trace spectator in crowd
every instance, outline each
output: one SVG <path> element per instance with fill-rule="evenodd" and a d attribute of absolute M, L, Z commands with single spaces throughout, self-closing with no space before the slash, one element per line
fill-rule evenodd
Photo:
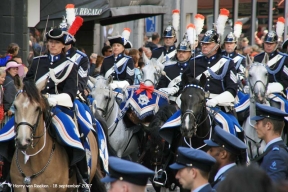
<path fill-rule="evenodd" d="M 151 49 L 152 50 L 159 47 L 158 45 L 160 41 L 160 35 L 156 32 L 154 32 L 151 37 L 152 39 L 152 41 L 148 41 L 145 45 L 145 47 L 147 47 Z"/>
<path fill-rule="evenodd" d="M 95 54 L 97 53 L 92 53 L 90 57 L 90 64 L 91 62 L 90 71 L 90 76 L 94 76 L 93 77 L 97 76 L 100 72 L 101 68 L 104 58 L 105 57 Z"/>
<path fill-rule="evenodd" d="M 244 49 L 249 46 L 249 41 L 247 37 L 244 37 L 241 41 L 241 47 L 243 51 L 244 54 Z"/>
<path fill-rule="evenodd" d="M 239 166 L 229 172 L 225 180 L 224 180 L 220 183 L 218 188 L 217 191 L 222 192 L 273 192 L 275 191 L 271 180 L 265 172 L 258 167 L 256 166 Z"/>
<path fill-rule="evenodd" d="M 142 47 L 143 51 L 149 60 L 150 58 L 151 60 L 152 54 L 152 53 L 151 49 L 147 47 L 143 47 L 143 49 Z"/>
<path fill-rule="evenodd" d="M 249 55 L 250 57 L 250 55 L 253 51 L 252 47 L 250 46 L 248 46 L 242 49 L 243 51 L 243 55 L 245 56 Z"/>
<path fill-rule="evenodd" d="M 11 112 L 10 108 L 14 100 L 15 96 L 20 88 L 22 84 L 20 77 L 23 77 L 24 73 L 24 68 L 22 64 L 18 64 L 18 63 L 12 60 L 11 60 L 7 62 L 6 67 L 6 77 L 4 83 L 3 82 L 4 94 L 3 98 L 4 112 L 8 115 L 6 116 L 11 116 L 12 114 L 12 110 Z"/>
<path fill-rule="evenodd" d="M 3 85 L 4 82 L 6 77 L 6 73 L 5 69 L 6 69 L 5 67 L 1 67 L 0 70 L 0 124 L 2 124 L 4 119 L 4 113 L 3 98 L 4 94 Z M 2 126 L 1 127 L 2 129 Z"/>
<path fill-rule="evenodd" d="M 16 56 L 11 59 L 15 61 L 19 64 L 22 64 L 24 68 L 24 77 L 25 75 L 28 71 L 28 69 L 25 64 L 23 64 L 21 57 L 17 56 Z"/>
<path fill-rule="evenodd" d="M 112 51 L 112 47 L 108 45 L 106 45 L 102 48 L 101 52 L 104 57 L 107 57 L 112 55 L 113 54 Z"/>
<path fill-rule="evenodd" d="M 140 57 L 139 52 L 137 49 L 130 49 L 129 54 L 130 58 L 131 56 L 134 63 L 134 72 L 135 76 L 134 81 L 134 85 L 139 85 L 142 79 L 142 75 L 141 70 L 140 70 L 138 65 Z"/>

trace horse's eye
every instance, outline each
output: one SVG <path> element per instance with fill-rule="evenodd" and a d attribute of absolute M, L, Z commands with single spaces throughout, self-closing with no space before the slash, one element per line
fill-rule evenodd
<path fill-rule="evenodd" d="M 265 76 L 268 76 L 268 73 L 265 73 Z"/>
<path fill-rule="evenodd" d="M 251 73 L 250 75 L 249 73 L 249 77 L 252 77 Z"/>
<path fill-rule="evenodd" d="M 110 98 L 107 96 L 105 96 L 105 99 L 108 100 Z"/>
<path fill-rule="evenodd" d="M 16 105 L 15 104 L 14 106 L 15 112 L 17 109 Z"/>

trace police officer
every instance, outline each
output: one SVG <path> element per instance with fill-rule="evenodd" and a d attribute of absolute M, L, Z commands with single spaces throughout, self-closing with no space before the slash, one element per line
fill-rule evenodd
<path fill-rule="evenodd" d="M 244 142 L 243 142 L 235 136 L 222 129 L 220 126 L 216 125 L 214 129 L 214 134 L 213 134 L 211 139 L 209 140 L 204 140 L 205 143 L 210 147 L 207 153 L 209 154 L 216 159 L 216 163 L 213 167 L 210 176 L 214 177 L 212 182 L 211 184 L 214 189 L 218 189 L 217 188 L 220 182 L 224 180 L 227 175 L 228 172 L 235 167 L 237 162 L 242 163 L 246 163 L 244 158 L 243 161 L 239 161 L 241 157 L 241 155 L 245 157 L 246 157 L 246 154 L 245 149 L 247 148 Z"/>
<path fill-rule="evenodd" d="M 284 117 L 288 116 L 288 114 L 276 108 L 256 103 L 256 115 L 250 119 L 256 121 L 255 127 L 257 134 L 259 138 L 264 140 L 266 144 L 263 154 L 258 157 L 255 161 L 259 163 L 261 168 L 263 168 L 271 179 L 276 182 L 283 180 L 287 180 L 288 176 L 288 150 L 281 137 L 282 132 L 284 127 Z"/>
<path fill-rule="evenodd" d="M 66 33 L 60 29 L 52 29 L 46 34 L 46 38 L 48 42 L 48 54 L 34 58 L 31 66 L 24 79 L 24 81 L 29 80 L 33 80 L 38 84 L 43 84 L 47 83 L 45 87 L 40 93 L 47 95 L 47 100 L 50 106 L 53 106 L 52 111 L 58 118 L 61 122 L 65 128 L 70 129 L 69 131 L 70 137 L 74 139 L 75 145 L 78 141 L 78 147 L 72 149 L 79 151 L 79 155 L 76 162 L 75 158 L 71 157 L 71 164 L 73 165 L 79 163 L 85 156 L 85 151 L 83 147 L 80 150 L 79 146 L 82 146 L 76 126 L 72 119 L 74 116 L 72 106 L 73 108 L 73 102 L 76 96 L 77 90 L 77 77 L 78 71 L 76 63 L 76 57 L 66 57 L 65 50 L 65 45 Z M 78 183 L 83 184 L 87 182 L 85 175 L 81 175 L 77 170 Z M 90 191 L 89 188 L 81 188 L 80 190 L 85 192 Z M 71 126 L 64 126 L 68 123 Z"/>
<path fill-rule="evenodd" d="M 112 192 L 117 192 L 121 191 L 126 192 L 145 192 L 145 188 L 149 177 L 153 177 L 154 173 L 153 171 L 139 164 L 129 161 L 125 160 L 115 157 L 109 157 L 109 173 L 106 177 L 101 179 L 101 182 L 108 183 L 110 183 L 109 190 L 107 191 Z"/>
<path fill-rule="evenodd" d="M 166 28 L 163 33 L 164 42 L 164 46 L 162 47 L 157 48 L 153 50 L 152 51 L 152 58 L 158 58 L 163 54 L 164 56 L 164 60 L 161 62 L 163 63 L 166 61 L 170 60 L 175 56 L 176 52 L 176 48 L 175 43 L 177 42 L 176 33 L 175 29 L 174 28 L 170 23 Z"/>
<path fill-rule="evenodd" d="M 269 56 L 269 62 L 267 63 L 269 76 L 269 83 L 267 89 L 267 93 L 280 92 L 288 87 L 288 69 L 287 71 L 288 64 L 288 60 L 287 55 L 277 50 L 278 44 L 278 36 L 275 31 L 269 31 L 264 38 L 264 52 L 263 52 L 259 54 L 254 57 L 254 61 L 262 63 L 266 52 Z"/>
<path fill-rule="evenodd" d="M 205 91 L 210 92 L 210 99 L 206 102 L 207 106 L 214 107 L 219 104 L 224 103 L 230 103 L 234 102 L 237 91 L 237 82 L 236 71 L 233 60 L 229 58 L 222 55 L 220 48 L 220 40 L 219 36 L 215 30 L 208 30 L 204 35 L 201 41 L 201 47 L 202 55 L 195 57 L 190 60 L 190 69 L 188 73 L 199 80 L 203 72 L 207 78 L 207 82 L 205 87 Z"/>
<path fill-rule="evenodd" d="M 126 86 L 133 85 L 134 79 L 134 64 L 132 58 L 124 54 L 125 47 L 126 48 L 131 48 L 131 43 L 125 39 L 120 36 L 115 36 L 117 37 L 112 37 L 108 38 L 109 42 L 112 47 L 113 53 L 111 56 L 104 58 L 101 68 L 100 74 L 106 77 L 107 79 L 111 74 L 112 76 L 114 81 L 110 85 L 113 89 L 118 88 L 123 88 Z"/>
<path fill-rule="evenodd" d="M 245 73 L 246 61 L 244 56 L 236 52 L 237 44 L 237 39 L 233 32 L 231 32 L 225 37 L 224 42 L 224 51 L 221 53 L 225 56 L 232 59 L 235 64 L 236 72 L 237 70 L 240 79 L 242 80 L 244 77 Z"/>
<path fill-rule="evenodd" d="M 208 182 L 209 172 L 210 172 L 213 165 L 215 164 L 216 160 L 212 157 L 203 151 L 191 148 L 182 147 L 178 147 L 178 155 L 175 163 L 169 166 L 172 170 L 173 169 L 177 170 L 176 179 L 178 179 L 180 184 L 181 184 L 182 188 L 187 189 L 192 191 L 190 192 L 211 192 L 215 191 Z"/>
<path fill-rule="evenodd" d="M 164 69 L 165 75 L 162 75 L 159 81 L 157 88 L 158 89 L 170 95 L 169 97 L 170 101 L 175 102 L 177 97 L 179 94 L 179 86 L 181 87 L 180 90 L 182 90 L 181 81 L 181 76 L 185 71 L 189 70 L 189 61 L 191 58 L 192 53 L 191 46 L 191 45 L 187 38 L 187 36 L 185 33 L 183 40 L 178 46 L 177 48 L 176 61 L 170 64 L 171 65 L 166 65 Z"/>

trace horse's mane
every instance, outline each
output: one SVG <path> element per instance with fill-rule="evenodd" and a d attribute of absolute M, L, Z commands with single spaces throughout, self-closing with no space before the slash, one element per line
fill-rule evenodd
<path fill-rule="evenodd" d="M 28 81 L 24 81 L 23 84 L 23 89 L 24 93 L 28 96 L 29 100 L 33 102 L 41 103 L 41 94 L 40 96 L 39 91 L 36 86 L 34 81 L 30 80 Z"/>

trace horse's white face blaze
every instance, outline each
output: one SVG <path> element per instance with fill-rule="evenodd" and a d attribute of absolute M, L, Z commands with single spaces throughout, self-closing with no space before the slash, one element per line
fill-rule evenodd
<path fill-rule="evenodd" d="M 266 87 L 268 83 L 268 72 L 264 65 L 260 64 L 254 64 L 249 70 L 249 75 L 250 89 L 250 93 L 252 93 L 252 91 L 255 95 L 255 98 L 256 102 L 263 103 L 265 102 L 265 97 Z M 251 90 L 252 89 L 254 90 Z"/>
<path fill-rule="evenodd" d="M 164 69 L 164 65 L 160 63 L 157 59 L 153 58 L 142 68 L 143 73 L 143 77 L 142 79 L 143 81 L 147 80 L 151 80 L 144 83 L 149 86 L 153 84 L 149 84 L 150 81 L 154 83 L 155 84 L 158 79 L 156 79 L 157 75 L 160 77 L 162 72 Z"/>
<path fill-rule="evenodd" d="M 104 114 L 104 112 L 107 107 L 107 105 L 109 101 L 109 99 L 113 99 L 110 97 L 115 95 L 111 95 L 110 91 L 113 91 L 109 89 L 109 84 L 107 80 L 102 76 L 98 76 L 100 77 L 97 77 L 95 82 L 94 85 L 95 87 L 90 94 L 94 99 L 95 103 L 93 103 L 93 107 L 95 111 L 95 108 L 99 114 L 99 115 L 103 116 Z M 110 102 L 112 105 L 112 101 L 110 101 Z"/>
<path fill-rule="evenodd" d="M 15 99 L 14 103 L 16 111 L 15 112 L 15 123 L 26 122 L 32 125 L 34 125 L 37 121 L 37 120 L 39 113 L 39 109 L 38 111 L 39 105 L 35 103 L 30 102 L 28 98 L 22 95 L 26 93 L 20 93 Z M 16 134 L 15 140 L 18 147 L 24 150 L 31 144 L 32 138 L 32 131 L 30 127 L 26 125 L 20 125 Z"/>

